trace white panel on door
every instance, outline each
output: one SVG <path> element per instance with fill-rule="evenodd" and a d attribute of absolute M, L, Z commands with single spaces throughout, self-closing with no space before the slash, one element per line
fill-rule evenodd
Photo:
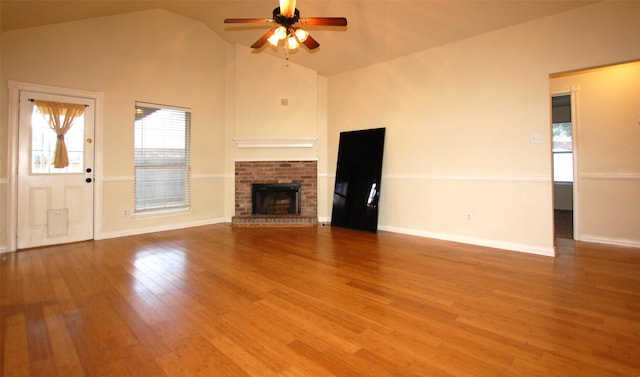
<path fill-rule="evenodd" d="M 30 196 L 29 211 L 30 215 L 29 220 L 30 227 L 42 226 L 46 226 L 47 222 L 47 209 L 51 207 L 52 195 L 52 191 L 50 187 L 30 187 Z"/>
<path fill-rule="evenodd" d="M 73 223 L 79 222 L 83 220 L 83 216 L 82 210 L 86 199 L 84 198 L 85 194 L 84 195 L 85 187 L 83 186 L 66 186 L 65 189 L 65 203 L 67 208 L 73 209 L 69 214 L 69 221 Z"/>

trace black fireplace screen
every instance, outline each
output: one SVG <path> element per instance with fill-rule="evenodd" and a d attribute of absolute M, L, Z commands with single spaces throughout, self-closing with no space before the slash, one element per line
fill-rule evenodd
<path fill-rule="evenodd" d="M 301 196 L 300 189 L 301 185 L 299 183 L 271 184 L 252 184 L 252 214 L 301 214 Z"/>

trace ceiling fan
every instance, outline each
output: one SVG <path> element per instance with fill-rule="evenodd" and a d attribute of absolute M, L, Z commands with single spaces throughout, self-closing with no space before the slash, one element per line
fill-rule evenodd
<path fill-rule="evenodd" d="M 296 49 L 302 42 L 309 50 L 316 49 L 320 44 L 299 26 L 347 26 L 347 19 L 343 17 L 315 17 L 301 18 L 299 10 L 296 8 L 296 0 L 280 0 L 280 6 L 274 9 L 272 19 L 240 18 L 229 18 L 224 20 L 225 23 L 266 24 L 278 24 L 261 37 L 250 46 L 256 49 L 260 48 L 267 42 L 277 47 L 280 41 L 284 41 L 285 48 L 290 49 Z"/>

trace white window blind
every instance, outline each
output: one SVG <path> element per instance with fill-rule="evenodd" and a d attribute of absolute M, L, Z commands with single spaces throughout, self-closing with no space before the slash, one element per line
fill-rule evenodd
<path fill-rule="evenodd" d="M 139 213 L 168 210 L 187 209 L 190 205 L 190 109 L 136 102 L 135 131 L 135 212 Z"/>

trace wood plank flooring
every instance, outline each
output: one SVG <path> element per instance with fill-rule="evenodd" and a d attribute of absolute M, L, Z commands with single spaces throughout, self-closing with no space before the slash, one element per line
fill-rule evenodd
<path fill-rule="evenodd" d="M 476 247 L 385 232 L 374 234 L 329 227 L 287 228 L 242 228 L 222 224 L 191 229 L 34 249 L 0 255 L 0 374 L 4 376 L 89 376 L 94 377 L 157 376 L 350 376 L 640 376 L 640 250 L 558 240 L 559 257 L 554 258 Z"/>

